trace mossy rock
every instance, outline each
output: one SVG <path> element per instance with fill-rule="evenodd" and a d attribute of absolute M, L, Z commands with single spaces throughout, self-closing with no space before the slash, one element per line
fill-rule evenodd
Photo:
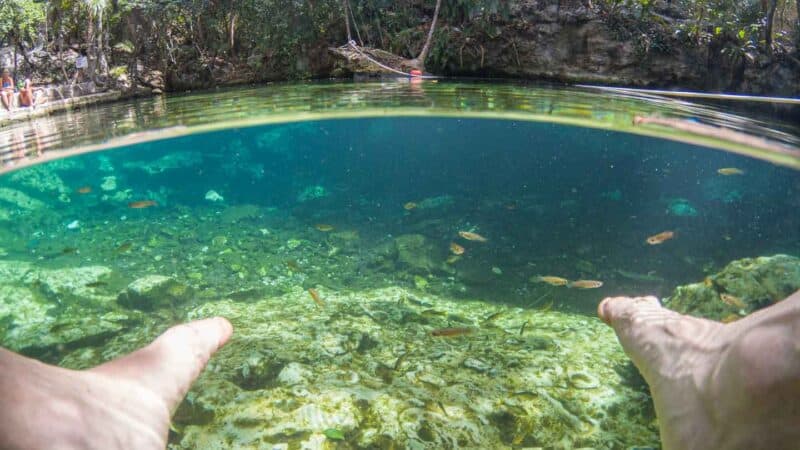
<path fill-rule="evenodd" d="M 119 294 L 117 300 L 120 305 L 130 308 L 148 311 L 160 308 L 169 307 L 173 307 L 185 303 L 193 297 L 194 293 L 193 289 L 169 277 L 158 275 L 149 275 L 138 279 L 131 283 L 124 291 Z"/>
<path fill-rule="evenodd" d="M 243 205 L 236 205 L 225 208 L 222 212 L 220 217 L 222 222 L 226 224 L 232 224 L 244 220 L 251 220 L 259 218 L 262 213 L 260 206 L 249 204 L 245 204 Z"/>
<path fill-rule="evenodd" d="M 747 258 L 731 262 L 720 272 L 707 278 L 702 282 L 678 287 L 670 298 L 665 302 L 669 308 L 679 312 L 715 320 L 723 320 L 734 314 L 744 315 L 773 304 L 784 299 L 800 288 L 800 258 L 781 254 L 768 257 Z M 721 300 L 723 293 L 741 301 L 741 305 Z"/>
<path fill-rule="evenodd" d="M 442 269 L 443 265 L 443 251 L 439 249 L 424 236 L 420 234 L 408 234 L 399 236 L 395 240 L 395 244 L 398 262 L 402 263 L 407 269 L 413 273 L 425 274 Z"/>

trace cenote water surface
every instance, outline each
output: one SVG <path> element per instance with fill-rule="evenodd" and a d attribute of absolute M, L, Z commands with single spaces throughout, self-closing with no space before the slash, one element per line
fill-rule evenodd
<path fill-rule="evenodd" d="M 354 108 L 349 117 L 327 118 L 294 114 L 292 122 L 268 124 L 267 114 L 246 114 L 256 121 L 215 124 L 208 117 L 196 123 L 169 112 L 134 114 L 129 132 L 157 126 L 189 125 L 122 146 L 113 127 L 79 127 L 105 115 L 119 123 L 124 104 L 39 121 L 42 128 L 63 121 L 72 132 L 41 133 L 38 144 L 44 159 L 63 148 L 116 147 L 15 170 L 0 179 L 0 342 L 13 350 L 71 368 L 90 367 L 141 346 L 174 323 L 218 314 L 230 318 L 236 330 L 233 340 L 212 361 L 176 414 L 169 442 L 175 448 L 604 448 L 659 447 L 657 429 L 647 388 L 619 346 L 612 331 L 594 317 L 597 304 L 605 295 L 650 294 L 713 318 L 732 320 L 772 301 L 800 283 L 800 260 L 787 255 L 800 255 L 800 179 L 792 169 L 745 156 L 613 129 L 629 126 L 631 115 L 665 107 L 603 96 L 611 108 L 604 113 L 590 102 L 572 105 L 591 114 L 556 116 L 570 120 L 526 121 L 517 116 L 471 117 L 461 104 L 435 115 L 423 98 L 384 104 L 382 114 Z M 6 171 L 36 161 L 36 142 L 29 133 L 7 151 L 16 154 Z M 541 276 L 603 282 L 591 289 L 548 284 Z M 486 111 L 487 93 L 473 87 L 460 101 Z M 221 94 L 219 102 L 253 101 L 247 90 Z M 758 136 L 782 138 L 789 156 L 794 137 L 766 130 Z M 654 246 L 645 239 L 669 230 L 674 236 Z M 504 107 L 520 115 L 523 95 Z M 751 283 L 730 280 L 737 274 L 749 274 Z M 459 232 L 474 232 L 486 240 L 466 239 Z M 577 116 L 593 121 L 593 128 L 580 126 Z M 336 111 L 339 99 L 317 110 Z M 456 336 L 440 336 L 442 329 L 457 329 Z"/>

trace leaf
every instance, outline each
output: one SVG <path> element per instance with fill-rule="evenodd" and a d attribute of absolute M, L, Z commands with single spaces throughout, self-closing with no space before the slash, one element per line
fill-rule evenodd
<path fill-rule="evenodd" d="M 323 433 L 328 439 L 335 440 L 342 440 L 346 439 L 344 434 L 341 430 L 333 428 L 329 428 L 329 429 L 324 430 Z"/>

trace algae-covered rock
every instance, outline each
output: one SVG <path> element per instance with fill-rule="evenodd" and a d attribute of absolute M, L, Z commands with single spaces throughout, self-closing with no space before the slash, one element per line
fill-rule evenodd
<path fill-rule="evenodd" d="M 25 168 L 14 173 L 10 177 L 11 181 L 27 188 L 43 193 L 48 193 L 67 194 L 69 189 L 63 181 L 52 169 L 52 165 L 48 164 Z"/>
<path fill-rule="evenodd" d="M 182 284 L 170 277 L 158 275 L 149 275 L 138 279 L 131 283 L 124 291 L 120 293 L 117 299 L 119 304 L 129 308 L 133 308 L 147 311 L 159 308 L 177 306 L 191 299 L 194 293 L 192 288 Z"/>
<path fill-rule="evenodd" d="M 31 211 L 43 208 L 46 205 L 41 201 L 31 197 L 24 193 L 18 190 L 7 188 L 0 188 L 0 202 L 8 203 L 22 210 Z"/>
<path fill-rule="evenodd" d="M 452 196 L 448 195 L 443 195 L 434 197 L 426 198 L 418 202 L 417 207 L 420 209 L 432 209 L 450 206 L 454 204 L 454 200 Z"/>
<path fill-rule="evenodd" d="M 611 329 L 597 319 L 547 311 L 491 306 L 479 301 L 455 300 L 394 287 L 365 291 L 322 291 L 326 306 L 319 308 L 300 287 L 280 297 L 243 302 L 224 300 L 205 303 L 188 312 L 187 320 L 224 315 L 237 330 L 230 342 L 216 354 L 178 412 L 175 448 L 332 448 L 327 430 L 337 430 L 345 448 L 506 448 L 527 447 L 558 448 L 618 448 L 620 442 L 653 447 L 658 440 L 653 416 L 643 413 L 650 401 L 646 395 L 626 384 L 616 370 L 629 362 Z M 472 327 L 472 334 L 449 337 L 433 337 L 432 330 L 459 325 Z M 423 315 L 434 306 L 441 312 L 421 321 L 409 320 Z M 522 323 L 532 332 L 520 337 Z M 488 314 L 494 316 L 490 326 L 484 323 Z"/>
<path fill-rule="evenodd" d="M 424 236 L 420 234 L 407 234 L 399 236 L 395 239 L 395 244 L 398 262 L 406 266 L 406 268 L 412 272 L 426 274 L 437 270 L 441 270 L 443 266 L 443 251 L 437 247 Z"/>
<path fill-rule="evenodd" d="M 92 286 L 103 278 L 111 274 L 111 269 L 104 266 L 84 266 L 50 270 L 42 269 L 30 269 L 23 278 L 24 283 L 35 284 L 42 295 L 55 302 L 68 303 L 74 301 L 89 301 L 96 304 L 103 305 L 113 301 L 114 297 L 97 292 Z"/>
<path fill-rule="evenodd" d="M 69 192 L 69 190 L 60 177 L 56 173 L 51 170 L 49 165 L 41 165 L 26 168 L 14 173 L 10 177 L 11 181 L 27 188 L 43 193 L 48 193 L 55 192 L 60 194 Z"/>
<path fill-rule="evenodd" d="M 223 210 L 220 216 L 223 223 L 232 224 L 244 220 L 249 220 L 256 219 L 261 216 L 262 212 L 260 206 L 249 204 L 245 204 L 241 205 L 235 205 L 227 207 Z"/>
<path fill-rule="evenodd" d="M 21 347 L 17 344 L 20 335 L 28 334 L 30 329 L 40 329 L 43 325 L 47 326 L 54 321 L 53 317 L 48 315 L 48 311 L 55 306 L 35 297 L 33 291 L 24 286 L 0 285 L 0 337 L 2 345 L 16 350 Z"/>
<path fill-rule="evenodd" d="M 671 215 L 682 217 L 693 217 L 698 215 L 698 212 L 694 206 L 687 199 L 681 198 L 677 198 L 673 199 L 670 199 L 667 208 L 667 213 Z"/>
<path fill-rule="evenodd" d="M 198 152 L 172 152 L 154 161 L 146 162 L 128 162 L 123 165 L 126 169 L 137 169 L 142 170 L 150 174 L 158 174 L 169 170 L 190 168 L 203 162 L 203 155 Z"/>
<path fill-rule="evenodd" d="M 113 296 L 91 295 L 84 283 L 96 280 L 99 275 L 106 273 L 108 269 L 95 266 L 53 270 L 35 269 L 20 263 L 20 269 L 15 271 L 4 264 L 0 268 L 0 344 L 13 350 L 34 356 L 43 356 L 52 351 L 60 352 L 70 346 L 98 344 L 124 329 L 134 318 L 131 314 L 109 310 Z"/>
<path fill-rule="evenodd" d="M 308 201 L 326 197 L 330 195 L 329 191 L 323 186 L 319 185 L 312 185 L 305 188 L 296 196 L 297 202 L 302 203 Z"/>
<path fill-rule="evenodd" d="M 800 288 L 800 258 L 781 254 L 768 257 L 749 258 L 733 261 L 720 272 L 706 278 L 703 282 L 677 287 L 673 295 L 664 302 L 672 309 L 679 312 L 716 320 L 728 319 L 733 314 L 744 315 L 768 306 L 785 298 Z"/>
<path fill-rule="evenodd" d="M 27 322 L 23 326 L 15 327 L 7 332 L 4 340 L 6 345 L 13 350 L 33 356 L 43 355 L 53 350 L 62 352 L 66 346 L 85 346 L 100 345 L 107 339 L 117 334 L 135 319 L 132 316 L 114 311 L 103 313 L 94 311 L 90 312 L 81 308 L 70 308 L 60 312 L 57 317 L 48 317 L 40 321 Z"/>

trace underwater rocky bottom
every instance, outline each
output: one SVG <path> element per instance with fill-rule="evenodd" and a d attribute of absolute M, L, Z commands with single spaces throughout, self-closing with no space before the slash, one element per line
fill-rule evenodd
<path fill-rule="evenodd" d="M 47 270 L 22 261 L 0 261 L 0 309 L 4 344 L 17 351 L 75 369 L 90 367 L 144 345 L 173 323 L 213 316 L 226 316 L 236 328 L 232 340 L 212 360 L 175 414 L 169 448 L 579 448 L 659 447 L 657 428 L 648 389 L 620 347 L 612 330 L 595 317 L 474 301 L 456 300 L 414 289 L 397 287 L 348 291 L 319 288 L 316 303 L 302 287 L 277 296 L 253 295 L 196 302 L 196 291 L 172 278 L 155 274 L 139 278 L 118 294 L 99 294 L 92 287 L 111 274 L 104 265 Z M 676 309 L 716 319 L 741 316 L 779 300 L 800 287 L 800 258 L 778 255 L 734 261 L 718 273 L 691 285 L 680 287 L 665 302 Z M 721 293 L 736 297 L 741 303 L 721 301 Z"/>

